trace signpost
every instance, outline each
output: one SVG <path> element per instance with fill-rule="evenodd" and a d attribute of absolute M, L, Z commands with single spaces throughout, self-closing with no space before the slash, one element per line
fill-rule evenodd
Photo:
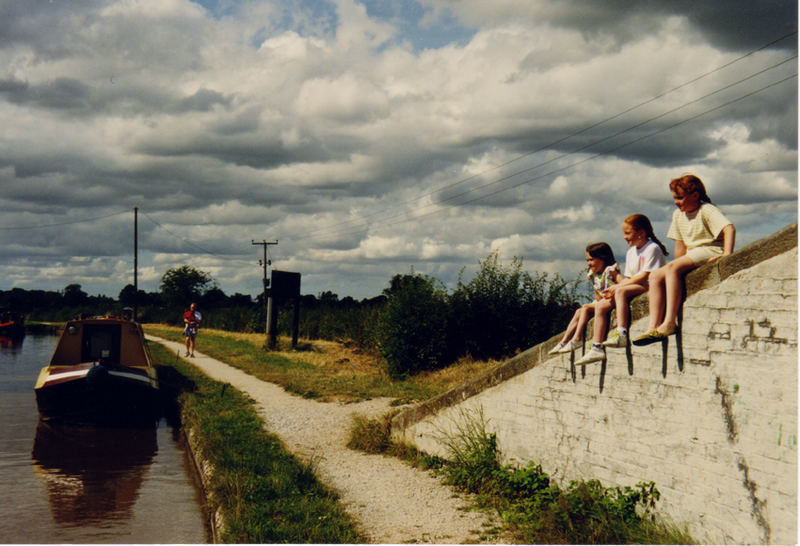
<path fill-rule="evenodd" d="M 284 301 L 292 301 L 294 309 L 292 335 L 292 347 L 296 348 L 298 340 L 299 326 L 299 315 L 301 274 L 296 272 L 289 272 L 277 270 L 272 270 L 272 277 L 271 299 L 274 298 L 276 302 L 275 308 L 280 303 Z M 269 343 L 270 347 L 274 348 L 277 342 L 276 334 L 277 330 L 277 312 L 273 311 L 272 318 L 272 327 L 270 328 Z"/>

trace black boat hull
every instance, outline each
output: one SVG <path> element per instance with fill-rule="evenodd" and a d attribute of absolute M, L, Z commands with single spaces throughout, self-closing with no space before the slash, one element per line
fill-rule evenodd
<path fill-rule="evenodd" d="M 72 371 L 59 370 L 43 380 L 43 385 L 35 390 L 37 403 L 42 420 L 81 424 L 108 425 L 143 425 L 155 423 L 160 418 L 161 408 L 158 390 L 154 381 L 146 374 L 141 371 L 122 368 L 109 369 L 102 366 L 92 366 L 81 370 L 77 369 Z"/>

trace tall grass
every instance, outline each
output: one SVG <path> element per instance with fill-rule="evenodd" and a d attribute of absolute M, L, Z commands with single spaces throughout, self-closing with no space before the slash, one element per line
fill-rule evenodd
<path fill-rule="evenodd" d="M 151 351 L 157 365 L 173 367 L 181 377 L 180 381 L 173 376 L 173 383 L 193 386 L 180 394 L 181 417 L 185 426 L 195 429 L 203 456 L 215 468 L 209 491 L 213 502 L 222 509 L 225 524 L 220 538 L 227 543 L 356 543 L 365 540 L 339 502 L 336 495 L 315 478 L 313 464 L 302 462 L 286 451 L 277 437 L 267 432 L 248 398 L 229 385 L 213 381 L 193 367 L 178 359 L 161 345 L 151 344 Z"/>
<path fill-rule="evenodd" d="M 600 544 L 658 543 L 663 544 L 686 544 L 694 542 L 685 530 L 658 520 L 655 514 L 656 503 L 660 498 L 660 493 L 653 482 L 640 482 L 634 487 L 604 487 L 598 480 L 572 481 L 564 488 L 553 482 L 540 465 L 533 462 L 521 469 L 500 465 L 495 434 L 488 431 L 482 409 L 471 412 L 462 411 L 452 430 L 441 439 L 448 450 L 447 463 L 441 468 L 446 482 L 470 492 L 479 494 L 485 503 L 501 512 L 510 532 L 520 541 L 527 543 Z"/>
<path fill-rule="evenodd" d="M 197 350 L 242 370 L 260 379 L 281 385 L 288 391 L 306 397 L 322 400 L 358 401 L 378 397 L 391 397 L 401 403 L 428 399 L 461 383 L 480 371 L 485 371 L 497 366 L 499 362 L 475 362 L 464 360 L 446 369 L 423 373 L 401 380 L 393 380 L 389 375 L 380 357 L 357 348 L 319 340 L 301 340 L 297 350 L 290 350 L 287 339 L 279 339 L 279 350 L 271 351 L 264 348 L 264 335 L 237 333 L 202 328 L 197 340 Z M 174 341 L 183 342 L 182 328 L 155 324 L 144 324 L 147 333 Z"/>

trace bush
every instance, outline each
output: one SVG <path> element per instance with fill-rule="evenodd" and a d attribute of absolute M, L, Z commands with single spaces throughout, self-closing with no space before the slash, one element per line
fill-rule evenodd
<path fill-rule="evenodd" d="M 442 367 L 446 344 L 447 297 L 443 287 L 433 278 L 418 274 L 395 275 L 390 283 L 390 287 L 383 292 L 388 298 L 378 320 L 378 336 L 381 353 L 386 361 L 389 373 L 392 378 L 399 378 L 415 374 L 421 371 Z"/>
<path fill-rule="evenodd" d="M 568 282 L 557 274 L 551 277 L 544 273 L 538 273 L 534 276 L 522 270 L 522 260 L 515 257 L 508 266 L 499 263 L 497 251 L 493 251 L 485 260 L 479 262 L 480 268 L 475 277 L 466 284 L 459 275 L 458 285 L 450 299 L 450 318 L 448 332 L 448 353 L 451 361 L 466 354 L 478 359 L 501 358 L 532 346 L 551 337 L 562 330 L 577 305 L 578 296 L 577 291 L 579 280 Z"/>
<path fill-rule="evenodd" d="M 376 325 L 385 298 L 376 298 L 359 302 L 348 298 L 332 301 L 318 300 L 312 296 L 305 296 L 301 299 L 299 323 L 299 336 L 308 339 L 323 339 L 337 341 L 352 341 L 361 349 L 375 349 L 378 345 Z M 293 309 L 287 306 L 279 316 L 278 331 L 288 335 L 292 330 Z"/>

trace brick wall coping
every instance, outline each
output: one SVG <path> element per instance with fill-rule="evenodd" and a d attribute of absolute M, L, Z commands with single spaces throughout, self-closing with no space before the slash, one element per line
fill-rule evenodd
<path fill-rule="evenodd" d="M 536 366 L 548 358 L 547 352 L 559 341 L 563 334 L 563 332 L 511 358 L 493 370 L 477 376 L 450 390 L 426 401 L 400 411 L 392 418 L 391 425 L 392 430 L 402 430 L 443 409 L 457 404 L 491 387 L 503 382 Z M 713 287 L 734 274 L 797 247 L 798 243 L 797 223 L 793 223 L 773 234 L 757 241 L 726 257 L 701 267 L 689 273 L 686 278 L 686 293 L 687 297 L 701 290 Z M 631 323 L 648 314 L 648 298 L 646 293 L 631 300 Z"/>

